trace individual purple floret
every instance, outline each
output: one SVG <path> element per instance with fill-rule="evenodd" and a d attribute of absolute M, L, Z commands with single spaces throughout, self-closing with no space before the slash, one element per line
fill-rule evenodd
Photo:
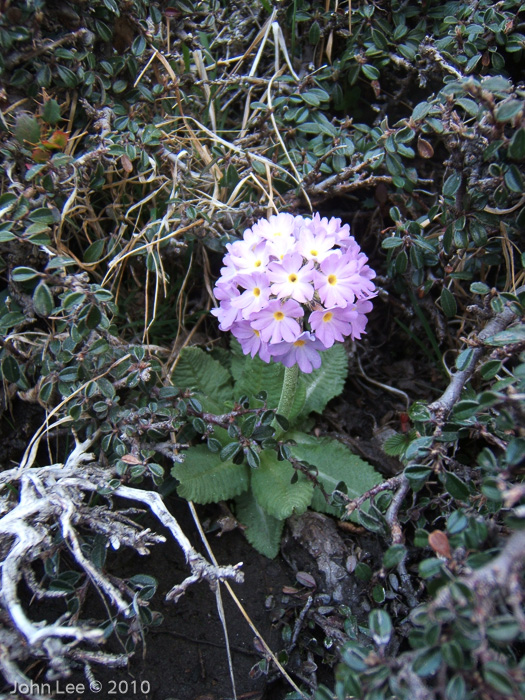
<path fill-rule="evenodd" d="M 274 283 L 271 286 L 271 291 L 280 299 L 287 298 L 291 298 L 301 303 L 305 303 L 312 300 L 314 293 L 314 288 L 312 284 L 314 263 L 310 260 L 305 264 L 301 253 L 288 253 L 283 257 L 282 261 L 276 261 L 269 264 L 267 273 L 269 280 Z"/>
<path fill-rule="evenodd" d="M 293 343 L 282 342 L 271 346 L 271 353 L 272 357 L 277 357 L 281 363 L 287 367 L 297 364 L 301 370 L 306 373 L 310 373 L 321 366 L 321 357 L 318 353 L 326 348 L 320 340 L 315 337 L 312 333 L 305 331 Z"/>
<path fill-rule="evenodd" d="M 251 327 L 250 321 L 242 321 L 234 324 L 231 329 L 232 334 L 236 337 L 240 344 L 244 354 L 249 354 L 253 357 L 257 354 L 267 364 L 270 360 L 270 356 L 268 348 L 268 344 L 263 342 L 259 331 Z"/>
<path fill-rule="evenodd" d="M 221 274 L 214 291 L 219 304 L 211 312 L 218 318 L 220 330 L 230 330 L 238 340 L 244 354 L 257 355 L 267 363 L 272 358 L 288 367 L 296 365 L 306 374 L 321 366 L 320 352 L 347 338 L 359 339 L 365 331 L 367 315 L 372 308 L 371 300 L 376 294 L 374 283 L 375 272 L 367 265 L 368 260 L 351 234 L 349 226 L 336 217 L 328 219 L 316 214 L 311 218 L 282 213 L 258 221 L 245 232 L 242 239 L 228 245 Z"/>
<path fill-rule="evenodd" d="M 300 304 L 292 300 L 281 300 L 275 299 L 268 304 L 263 310 L 253 314 L 250 318 L 252 328 L 258 330 L 261 334 L 262 340 L 271 344 L 283 341 L 289 342 L 293 342 L 297 339 L 301 332 L 301 328 L 296 319 L 304 315 L 304 311 Z"/>

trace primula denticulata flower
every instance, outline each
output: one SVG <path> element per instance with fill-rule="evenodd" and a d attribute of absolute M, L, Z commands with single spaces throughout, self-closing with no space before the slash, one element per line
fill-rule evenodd
<path fill-rule="evenodd" d="M 337 218 L 322 218 L 317 213 L 311 219 L 282 213 L 259 221 L 243 233 L 243 239 L 228 245 L 221 274 L 214 290 L 219 305 L 211 311 L 218 318 L 220 330 L 230 330 L 239 342 L 244 354 L 257 355 L 266 363 L 273 359 L 289 367 L 296 365 L 306 374 L 321 366 L 320 352 L 347 338 L 360 339 L 367 324 L 367 315 L 372 309 L 371 299 L 376 295 L 374 283 L 375 272 L 367 265 L 368 259 L 350 233 L 350 227 Z"/>

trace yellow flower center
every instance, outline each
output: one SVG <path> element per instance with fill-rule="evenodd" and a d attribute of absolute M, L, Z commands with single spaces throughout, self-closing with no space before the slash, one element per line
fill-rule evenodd
<path fill-rule="evenodd" d="M 328 283 L 333 286 L 334 285 L 335 285 L 337 281 L 337 277 L 333 274 L 330 274 L 327 279 Z"/>
<path fill-rule="evenodd" d="M 258 260 L 256 261 L 254 266 L 257 268 L 261 266 L 262 262 L 261 260 Z"/>
<path fill-rule="evenodd" d="M 301 347 L 305 345 L 306 343 L 306 341 L 299 339 L 294 342 L 294 346 Z"/>
<path fill-rule="evenodd" d="M 310 254 L 314 257 L 316 257 L 318 255 L 318 251 L 313 249 L 310 252 Z"/>
<path fill-rule="evenodd" d="M 281 321 L 283 320 L 285 316 L 283 312 L 279 311 L 275 311 L 273 315 L 276 321 Z"/>
<path fill-rule="evenodd" d="M 261 290 L 257 287 L 256 286 L 253 290 L 253 293 L 256 297 L 260 296 L 261 292 Z"/>
<path fill-rule="evenodd" d="M 258 338 L 260 335 L 260 334 L 258 330 L 254 329 L 254 333 Z"/>
<path fill-rule="evenodd" d="M 289 282 L 295 283 L 297 280 L 298 279 L 296 274 L 295 273 L 291 273 L 288 278 L 289 280 Z"/>
<path fill-rule="evenodd" d="M 326 312 L 323 316 L 322 318 L 323 322 L 328 322 L 332 319 L 333 315 L 333 313 L 331 312 Z"/>

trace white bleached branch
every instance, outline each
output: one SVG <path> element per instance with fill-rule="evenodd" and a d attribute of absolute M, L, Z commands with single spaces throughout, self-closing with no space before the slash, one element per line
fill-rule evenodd
<path fill-rule="evenodd" d="M 49 593 L 35 578 L 32 563 L 43 559 L 58 547 L 67 548 L 77 567 L 115 613 L 128 618 L 134 614 L 133 591 L 126 585 L 119 586 L 117 580 L 98 568 L 82 549 L 83 532 L 105 536 L 113 549 L 125 544 L 144 556 L 151 545 L 165 542 L 165 537 L 143 528 L 131 519 L 130 515 L 139 511 L 135 508 L 114 509 L 113 496 L 145 505 L 162 525 L 166 527 L 181 548 L 191 574 L 171 589 L 166 598 L 176 602 L 192 583 L 206 579 L 215 588 L 217 581 L 229 579 L 239 582 L 243 580 L 240 563 L 234 566 L 219 566 L 209 562 L 195 550 L 158 493 L 120 485 L 108 495 L 106 505 L 90 506 L 89 495 L 102 489 L 107 493 L 108 483 L 115 476 L 112 472 L 99 466 L 90 450 L 98 436 L 89 439 L 76 444 L 64 463 L 35 467 L 34 453 L 17 467 L 0 473 L 0 614 L 3 624 L 0 628 L 0 669 L 9 683 L 18 685 L 31 682 L 20 669 L 19 664 L 33 657 L 47 660 L 49 679 L 69 675 L 72 662 L 82 662 L 87 670 L 91 662 L 112 666 L 127 663 L 127 655 L 116 656 L 99 649 L 104 641 L 104 630 L 81 621 L 67 613 L 53 621 L 32 621 L 27 605 L 20 599 L 19 584 L 22 578 L 27 579 L 28 586 L 38 598 L 45 598 Z M 57 542 L 56 533 L 61 533 L 63 540 Z"/>

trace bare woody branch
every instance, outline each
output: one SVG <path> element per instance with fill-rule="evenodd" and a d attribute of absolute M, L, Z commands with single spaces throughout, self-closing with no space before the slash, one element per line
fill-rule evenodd
<path fill-rule="evenodd" d="M 442 422 L 450 412 L 455 404 L 458 400 L 464 387 L 473 375 L 478 363 L 485 351 L 485 347 L 482 345 L 473 349 L 472 356 L 468 365 L 465 369 L 457 372 L 451 376 L 451 380 L 443 395 L 429 406 L 429 410 L 433 412 L 438 423 Z M 478 335 L 478 339 L 482 342 L 492 336 L 506 329 L 516 318 L 516 314 L 509 305 L 504 310 L 489 321 L 485 327 Z M 515 291 L 516 296 L 525 290 L 524 286 Z"/>
<path fill-rule="evenodd" d="M 114 474 L 95 463 L 93 454 L 88 452 L 96 437 L 76 444 L 65 463 L 33 468 L 33 459 L 27 460 L 24 466 L 0 472 L 0 549 L 3 560 L 0 576 L 0 601 L 4 611 L 0 628 L 0 668 L 9 682 L 18 684 L 31 682 L 20 669 L 20 663 L 32 657 L 46 659 L 50 673 L 55 677 L 64 677 L 70 674 L 72 661 L 83 661 L 87 673 L 92 662 L 111 666 L 127 664 L 128 656 L 110 654 L 100 650 L 93 653 L 93 644 L 99 645 L 104 642 L 104 630 L 65 614 L 53 622 L 33 621 L 19 596 L 19 581 L 26 577 L 31 590 L 38 586 L 38 597 L 46 597 L 46 591 L 36 583 L 31 564 L 53 549 L 53 534 L 58 528 L 80 570 L 84 572 L 87 582 L 95 587 L 111 607 L 124 617 L 134 616 L 133 591 L 125 586 L 119 586 L 83 552 L 80 529 L 105 536 L 112 547 L 130 546 L 142 555 L 149 553 L 149 546 L 166 541 L 164 537 L 142 527 L 126 515 L 131 511 L 113 510 L 112 496 L 146 505 L 160 522 L 168 529 L 182 550 L 191 574 L 168 593 L 167 599 L 176 602 L 188 587 L 196 581 L 206 580 L 214 587 L 219 580 L 243 581 L 240 563 L 234 566 L 214 566 L 196 551 L 183 532 L 175 518 L 167 509 L 158 493 L 121 485 L 109 493 L 107 506 L 90 507 L 86 502 L 86 496 L 103 488 L 108 494 L 108 483 Z M 13 490 L 4 487 L 18 484 L 18 495 L 13 497 Z"/>

